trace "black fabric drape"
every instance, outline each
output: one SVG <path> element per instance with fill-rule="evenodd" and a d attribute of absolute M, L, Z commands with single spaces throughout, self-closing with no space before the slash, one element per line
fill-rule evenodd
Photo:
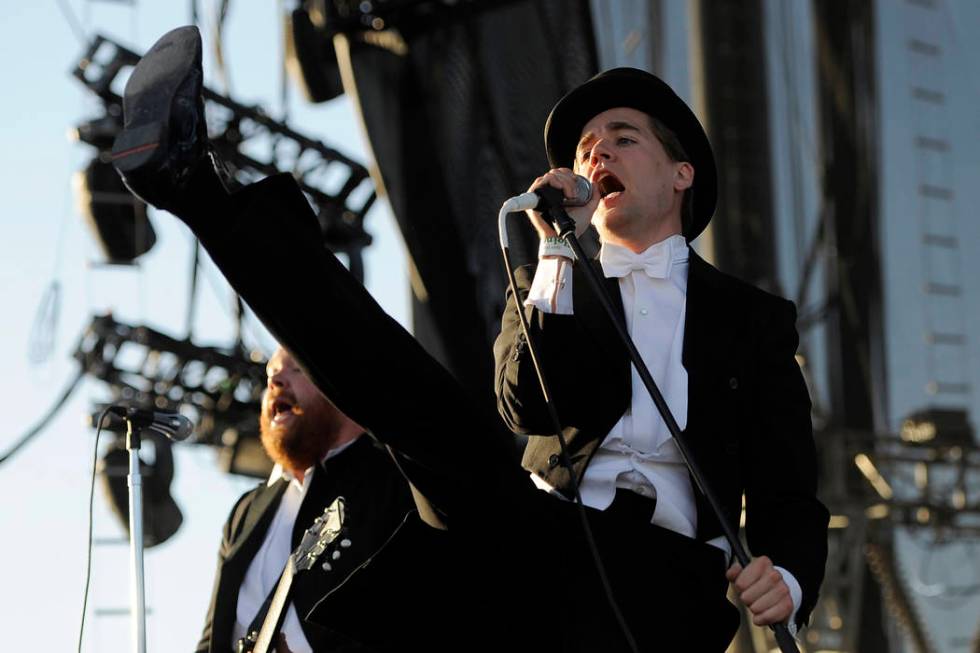
<path fill-rule="evenodd" d="M 561 95 L 596 73 L 596 59 L 588 1 L 528 0 L 519 2 L 465 3 L 422 19 L 393 26 L 404 40 L 405 48 L 382 49 L 351 34 L 351 59 L 358 99 L 385 189 L 405 240 L 424 295 L 416 295 L 416 310 L 426 312 L 416 320 L 416 337 L 473 392 L 490 397 L 492 373 L 490 353 L 504 299 L 505 280 L 499 255 L 496 218 L 501 202 L 521 191 L 548 168 L 543 146 L 543 126 L 550 107 Z M 524 220 L 513 220 L 512 243 L 516 258 L 532 256 L 538 243 Z"/>

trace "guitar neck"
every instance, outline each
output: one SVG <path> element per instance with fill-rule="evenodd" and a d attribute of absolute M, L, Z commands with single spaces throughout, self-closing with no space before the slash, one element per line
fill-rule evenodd
<path fill-rule="evenodd" d="M 267 613 L 264 619 L 253 649 L 253 653 L 268 653 L 274 650 L 273 642 L 276 636 L 280 631 L 289 605 L 295 572 L 295 561 L 294 556 L 290 555 L 278 583 Z"/>

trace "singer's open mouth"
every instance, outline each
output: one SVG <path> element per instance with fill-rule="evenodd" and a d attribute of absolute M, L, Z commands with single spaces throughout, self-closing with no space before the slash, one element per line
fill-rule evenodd
<path fill-rule="evenodd" d="M 606 172 L 601 175 L 595 182 L 595 187 L 601 199 L 605 199 L 610 196 L 618 195 L 618 193 L 623 192 L 625 188 L 621 181 L 613 174 Z"/>
<path fill-rule="evenodd" d="M 272 422 L 277 424 L 285 421 L 292 417 L 297 412 L 294 405 L 288 401 L 283 399 L 277 399 L 273 404 L 271 409 L 272 415 Z"/>

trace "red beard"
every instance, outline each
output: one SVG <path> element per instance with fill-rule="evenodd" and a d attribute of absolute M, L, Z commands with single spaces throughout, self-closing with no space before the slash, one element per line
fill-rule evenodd
<path fill-rule="evenodd" d="M 322 403 L 318 401 L 293 412 L 293 415 L 286 424 L 274 424 L 270 415 L 264 409 L 260 417 L 260 427 L 261 441 L 266 451 L 273 461 L 290 470 L 305 470 L 317 463 L 326 452 L 325 446 L 331 427 L 331 413 L 327 408 L 333 407 L 324 399 Z M 285 397 L 295 406 L 295 398 L 283 393 Z"/>

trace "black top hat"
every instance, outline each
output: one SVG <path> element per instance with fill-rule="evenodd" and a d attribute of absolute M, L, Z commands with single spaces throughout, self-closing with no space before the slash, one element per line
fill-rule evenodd
<path fill-rule="evenodd" d="M 709 223 L 717 202 L 717 172 L 711 147 L 702 125 L 687 104 L 664 82 L 648 72 L 632 68 L 616 68 L 600 73 L 567 94 L 555 104 L 545 124 L 545 143 L 550 164 L 554 167 L 572 167 L 582 128 L 597 114 L 616 107 L 633 108 L 655 117 L 675 134 L 686 152 L 695 171 L 693 187 L 692 223 L 684 227 L 684 235 L 689 242 L 697 237 Z"/>

